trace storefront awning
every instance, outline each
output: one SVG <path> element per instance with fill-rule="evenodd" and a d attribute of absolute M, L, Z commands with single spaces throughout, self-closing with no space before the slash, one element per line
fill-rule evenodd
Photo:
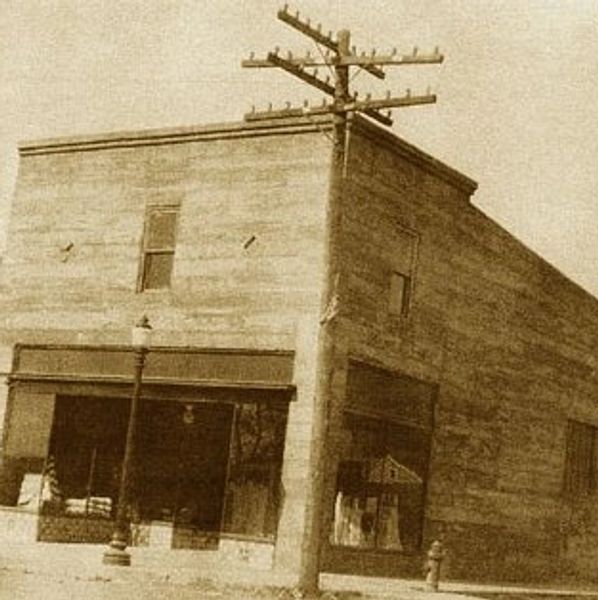
<path fill-rule="evenodd" d="M 134 353 L 132 349 L 123 347 L 20 345 L 15 348 L 13 369 L 8 379 L 11 389 L 7 411 L 8 416 L 4 444 L 5 455 L 15 458 L 34 458 L 42 460 L 46 454 L 53 416 L 56 396 L 64 396 L 129 398 L 132 390 L 134 367 Z M 143 377 L 142 398 L 190 402 L 198 401 L 233 402 L 287 402 L 293 399 L 293 352 L 230 349 L 152 348 L 147 355 Z"/>
<path fill-rule="evenodd" d="M 347 393 L 345 409 L 349 413 L 354 413 L 362 417 L 370 417 L 388 422 L 393 422 L 429 431 L 433 428 L 434 415 L 437 386 L 402 373 L 387 370 L 355 360 L 350 360 L 347 381 Z"/>
<path fill-rule="evenodd" d="M 155 385 L 235 387 L 255 389 L 292 389 L 294 353 L 289 351 L 233 349 L 199 349 L 162 347 L 153 349 L 147 355 L 143 377 L 146 385 Z M 133 383 L 133 349 L 124 347 L 20 345 L 16 347 L 14 365 L 9 381 L 44 381 L 114 383 Z"/>

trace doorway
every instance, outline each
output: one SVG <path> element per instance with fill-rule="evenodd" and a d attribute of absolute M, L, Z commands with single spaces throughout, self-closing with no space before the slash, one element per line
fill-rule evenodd
<path fill-rule="evenodd" d="M 234 410 L 233 404 L 204 402 L 186 403 L 163 401 L 145 401 L 140 418 L 138 456 L 139 471 L 137 497 L 139 501 L 139 516 L 142 521 L 161 521 L 171 523 L 173 528 L 172 546 L 176 548 L 203 548 L 217 545 L 222 521 L 231 429 Z"/>

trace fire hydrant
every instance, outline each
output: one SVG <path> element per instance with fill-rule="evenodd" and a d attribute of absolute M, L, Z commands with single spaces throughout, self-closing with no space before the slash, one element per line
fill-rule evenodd
<path fill-rule="evenodd" d="M 431 545 L 430 549 L 427 554 L 427 559 L 425 567 L 426 577 L 426 590 L 436 592 L 439 588 L 440 569 L 441 563 L 445 556 L 445 552 L 440 541 L 436 540 Z"/>

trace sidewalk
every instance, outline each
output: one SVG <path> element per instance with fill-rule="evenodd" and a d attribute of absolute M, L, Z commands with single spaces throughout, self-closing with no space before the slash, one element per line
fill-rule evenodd
<path fill-rule="evenodd" d="M 517 598 L 526 597 L 539 598 L 598 599 L 598 589 L 545 586 L 534 586 L 491 584 L 441 581 L 440 591 L 436 593 L 425 591 L 424 580 L 391 579 L 375 577 L 323 574 L 321 578 L 323 589 L 346 590 L 358 590 L 364 593 L 373 594 L 389 591 L 397 593 L 408 592 L 421 600 L 457 598 L 461 600 L 467 597 L 484 598 Z"/>
<path fill-rule="evenodd" d="M 292 588 L 295 580 L 290 576 L 240 564 L 225 564 L 209 551 L 131 549 L 132 563 L 131 567 L 110 567 L 102 564 L 103 545 L 77 544 L 28 543 L 22 544 L 0 545 L 0 571 L 33 574 L 65 580 L 117 582 L 132 584 L 164 586 L 189 586 L 210 583 L 215 589 L 234 588 Z M 351 592 L 367 597 L 412 600 L 463 600 L 467 597 L 496 598 L 502 600 L 507 597 L 519 600 L 523 597 L 535 597 L 543 600 L 553 598 L 598 599 L 598 590 L 493 585 L 450 582 L 442 582 L 440 593 L 426 592 L 423 581 L 330 574 L 322 574 L 320 584 L 322 590 L 347 596 Z"/>

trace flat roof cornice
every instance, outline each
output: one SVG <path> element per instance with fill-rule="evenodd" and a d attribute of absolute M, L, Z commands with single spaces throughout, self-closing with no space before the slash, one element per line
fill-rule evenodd
<path fill-rule="evenodd" d="M 331 130 L 332 124 L 330 117 L 321 115 L 248 122 L 231 122 L 206 125 L 129 131 L 55 138 L 20 142 L 19 153 L 22 157 L 47 154 L 95 151 L 110 149 L 210 141 L 216 140 L 322 132 Z M 351 127 L 423 169 L 470 195 L 477 189 L 476 182 L 395 135 L 364 118 L 358 116 L 351 119 Z"/>
<path fill-rule="evenodd" d="M 254 122 L 234 122 L 192 126 L 116 132 L 53 138 L 19 142 L 18 150 L 21 156 L 58 153 L 78 152 L 152 145 L 162 145 L 239 138 L 316 132 L 329 129 L 332 125 L 329 119 L 320 117 L 316 118 L 304 118 L 282 119 Z"/>

